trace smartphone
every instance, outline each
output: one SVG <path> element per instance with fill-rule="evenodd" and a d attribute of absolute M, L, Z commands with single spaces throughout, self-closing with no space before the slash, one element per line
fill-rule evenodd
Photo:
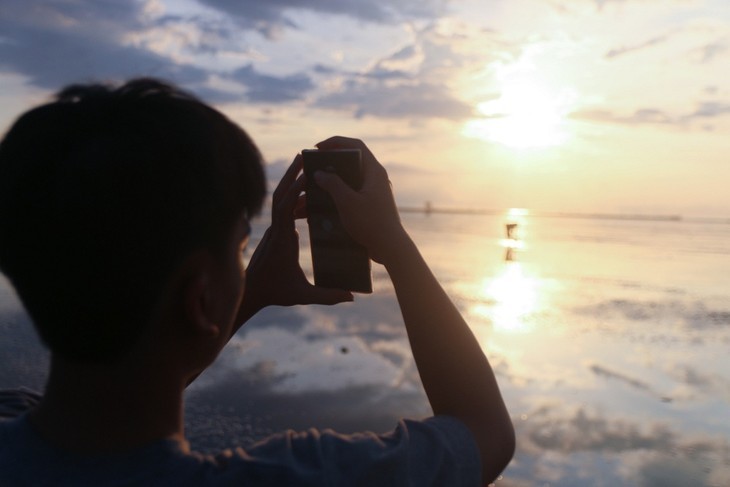
<path fill-rule="evenodd" d="M 307 215 L 314 279 L 316 286 L 342 289 L 362 293 L 372 293 L 371 262 L 366 248 L 354 241 L 346 231 L 342 223 L 336 207 L 330 195 L 316 184 L 313 177 L 316 171 L 334 172 L 348 185 L 355 190 L 359 190 L 362 184 L 361 154 L 359 149 L 343 149 L 339 150 L 302 150 L 304 170 L 307 182 L 306 189 Z"/>

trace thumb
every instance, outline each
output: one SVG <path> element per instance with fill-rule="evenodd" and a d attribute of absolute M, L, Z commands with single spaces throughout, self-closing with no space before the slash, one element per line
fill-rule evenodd
<path fill-rule="evenodd" d="M 314 179 L 317 185 L 319 186 L 332 196 L 333 199 L 337 202 L 349 199 L 355 196 L 356 192 L 345 183 L 340 177 L 335 174 L 322 171 L 317 171 L 314 175 Z"/>

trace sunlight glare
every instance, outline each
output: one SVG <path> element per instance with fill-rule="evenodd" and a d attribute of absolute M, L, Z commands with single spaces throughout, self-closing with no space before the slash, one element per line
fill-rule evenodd
<path fill-rule="evenodd" d="M 487 308 L 476 310 L 480 315 L 489 313 L 495 329 L 503 332 L 516 333 L 523 333 L 531 331 L 531 325 L 524 318 L 536 309 L 538 298 L 538 282 L 536 278 L 526 275 L 521 264 L 517 262 L 511 262 L 506 265 L 500 275 L 493 279 L 485 280 L 482 291 L 483 296 L 496 302 L 490 312 Z"/>
<path fill-rule="evenodd" d="M 510 208 L 507 212 L 507 216 L 509 217 L 522 219 L 530 214 L 529 210 L 525 208 Z"/>
<path fill-rule="evenodd" d="M 465 135 L 498 143 L 514 149 L 536 149 L 561 145 L 569 139 L 569 133 L 566 126 L 566 116 L 574 102 L 575 96 L 569 89 L 554 89 L 542 78 L 539 70 L 527 58 L 508 65 L 498 65 L 495 69 L 500 92 L 500 97 L 477 104 L 477 110 L 483 117 L 469 121 L 464 129 Z"/>

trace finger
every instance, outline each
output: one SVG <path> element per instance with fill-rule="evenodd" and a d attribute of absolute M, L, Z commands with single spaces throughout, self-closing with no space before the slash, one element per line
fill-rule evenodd
<path fill-rule="evenodd" d="M 273 195 L 273 204 L 276 205 L 281 199 L 295 180 L 302 168 L 302 158 L 301 154 L 297 154 L 277 186 Z"/>
<path fill-rule="evenodd" d="M 294 209 L 294 215 L 295 219 L 302 219 L 307 218 L 308 214 L 306 204 L 306 193 L 299 196 L 298 200 Z"/>
<path fill-rule="evenodd" d="M 337 149 L 348 148 L 364 148 L 365 144 L 359 139 L 341 136 L 332 136 L 325 140 L 315 144 L 316 147 L 323 150 Z"/>
<path fill-rule="evenodd" d="M 287 211 L 293 211 L 296 206 L 300 196 L 304 190 L 305 186 L 305 179 L 303 173 L 290 185 L 288 190 L 283 196 L 281 202 L 281 206 L 286 208 Z"/>
<path fill-rule="evenodd" d="M 294 183 L 302 167 L 302 158 L 299 153 L 294 159 L 277 186 L 273 196 L 273 204 L 276 205 L 284 196 L 289 190 L 291 185 Z"/>
<path fill-rule="evenodd" d="M 283 219 L 290 220 L 293 222 L 294 218 L 295 209 L 298 203 L 299 197 L 304 189 L 305 180 L 302 174 L 293 183 L 289 185 L 286 192 L 279 195 L 279 200 L 274 203 L 274 210 L 272 214 L 273 220 L 278 221 Z"/>
<path fill-rule="evenodd" d="M 344 290 L 311 286 L 308 292 L 307 300 L 309 305 L 310 304 L 332 305 L 345 302 L 350 302 L 354 301 L 354 295 L 350 292 Z"/>
<path fill-rule="evenodd" d="M 363 141 L 359 139 L 340 136 L 333 136 L 314 145 L 321 150 L 348 149 L 359 149 L 362 155 L 363 169 L 363 175 L 365 175 L 375 166 L 380 166 L 380 165 L 374 155 Z"/>
<path fill-rule="evenodd" d="M 360 149 L 363 154 L 374 158 L 372 153 L 364 142 L 359 139 L 340 136 L 333 136 L 314 145 L 321 150 L 346 149 Z"/>
<path fill-rule="evenodd" d="M 314 174 L 315 182 L 319 186 L 332 196 L 336 203 L 356 196 L 358 193 L 348 186 L 340 177 L 335 174 L 322 171 L 318 171 Z"/>

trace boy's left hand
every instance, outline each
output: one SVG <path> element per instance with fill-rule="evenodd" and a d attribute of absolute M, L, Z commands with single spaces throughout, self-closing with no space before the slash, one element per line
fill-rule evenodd
<path fill-rule="evenodd" d="M 299 239 L 295 224 L 295 218 L 303 216 L 300 196 L 304 188 L 304 176 L 299 174 L 302 168 L 302 157 L 298 154 L 274 191 L 272 205 L 272 222 L 254 252 L 247 267 L 246 288 L 238 317 L 238 325 L 243 323 L 261 309 L 270 305 L 291 306 L 301 304 L 325 304 L 329 305 L 353 300 L 353 295 L 349 291 L 325 288 L 315 286 L 308 281 L 299 263 Z"/>

